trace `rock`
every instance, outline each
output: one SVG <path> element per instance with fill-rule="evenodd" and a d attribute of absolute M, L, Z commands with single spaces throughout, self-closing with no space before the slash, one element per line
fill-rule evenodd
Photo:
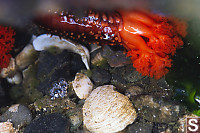
<path fill-rule="evenodd" d="M 122 67 L 115 68 L 110 70 L 112 74 L 113 75 L 114 75 L 124 80 L 125 82 L 130 83 L 134 83 L 142 79 L 143 78 L 145 77 L 143 76 L 135 70 L 135 67 L 134 69 L 132 65 L 133 64 Z"/>
<path fill-rule="evenodd" d="M 35 110 L 39 112 L 43 110 L 45 110 L 45 113 L 54 113 L 56 112 L 61 113 L 67 110 L 68 109 L 73 109 L 77 107 L 76 104 L 77 103 L 72 102 L 70 99 L 66 98 L 58 98 L 54 100 L 51 100 L 49 96 L 45 95 L 47 96 L 45 96 L 42 98 L 35 101 L 34 104 Z"/>
<path fill-rule="evenodd" d="M 183 110 L 180 105 L 177 105 L 172 102 L 168 101 L 163 98 L 157 97 L 156 98 L 152 96 L 148 95 L 142 95 L 134 99 L 134 103 L 137 108 L 138 108 L 138 112 L 142 118 L 151 122 L 163 123 L 167 123 L 172 121 L 176 121 L 177 120 L 179 115 L 180 115 L 180 111 L 182 114 Z"/>
<path fill-rule="evenodd" d="M 54 114 L 50 114 L 45 116 L 40 116 L 40 117 L 35 119 L 24 129 L 24 133 L 69 133 L 70 131 L 70 123 L 65 117 L 60 114 L 56 113 L 52 113 Z"/>
<path fill-rule="evenodd" d="M 58 48 L 62 50 L 65 49 L 66 49 L 73 52 L 78 54 L 81 55 L 82 60 L 85 65 L 87 69 L 91 69 L 89 67 L 90 55 L 88 49 L 86 47 L 79 44 L 69 39 L 65 39 L 60 37 L 61 36 L 51 35 L 44 34 L 39 36 L 35 39 L 34 38 L 33 45 L 35 50 L 39 51 Z"/>
<path fill-rule="evenodd" d="M 69 117 L 71 124 L 71 126 L 70 131 L 73 132 L 79 130 L 79 128 L 83 123 L 83 117 L 82 110 L 82 106 L 75 108 L 69 111 L 67 116 Z"/>
<path fill-rule="evenodd" d="M 0 107 L 5 106 L 7 104 L 8 100 L 6 96 L 5 90 L 4 89 L 1 84 L 1 81 L 0 83 Z"/>
<path fill-rule="evenodd" d="M 104 46 L 104 49 L 102 53 L 102 56 L 107 59 L 108 62 L 111 67 L 121 67 L 125 65 L 130 64 L 132 63 L 130 58 L 126 56 L 123 52 L 123 50 L 119 51 L 114 51 L 108 46 Z"/>
<path fill-rule="evenodd" d="M 40 83 L 37 87 L 38 90 L 44 94 L 48 95 L 50 94 L 49 89 L 54 82 L 56 82 L 62 78 L 63 79 L 65 79 L 65 81 L 73 80 L 73 77 L 74 79 L 76 73 L 82 69 L 84 69 L 85 68 L 83 63 L 81 60 L 80 56 L 77 55 L 67 51 L 64 51 L 55 55 L 50 53 L 46 51 L 41 51 L 40 54 L 39 61 L 37 69 L 37 79 L 40 79 L 41 82 Z"/>
<path fill-rule="evenodd" d="M 136 70 L 132 65 L 129 65 L 125 67 L 124 76 L 124 78 L 127 82 L 132 83 L 136 82 L 142 79 L 143 78 L 145 77 L 143 76 L 137 71 Z"/>
<path fill-rule="evenodd" d="M 102 69 L 98 68 L 94 68 L 92 71 L 92 77 L 91 78 L 94 82 L 96 86 L 97 84 L 97 86 L 109 83 L 111 79 L 111 73 L 110 75 L 109 71 Z"/>
<path fill-rule="evenodd" d="M 127 89 L 125 91 L 125 95 L 129 97 L 129 98 L 133 97 L 137 95 L 139 95 L 143 93 L 143 89 L 141 87 L 137 86 L 131 86 L 127 87 Z"/>
<path fill-rule="evenodd" d="M 16 105 L 13 105 L 4 113 L 0 116 L 0 121 L 8 121 L 12 122 L 15 128 L 19 128 L 26 125 L 30 123 L 32 119 L 32 115 L 30 111 L 27 107 L 24 106 L 19 104 L 14 104 Z"/>
<path fill-rule="evenodd" d="M 129 126 L 128 127 L 126 131 L 126 133 L 152 133 L 153 125 L 154 124 L 150 122 L 140 121 L 141 122 L 137 122 L 133 124 L 132 124 Z"/>

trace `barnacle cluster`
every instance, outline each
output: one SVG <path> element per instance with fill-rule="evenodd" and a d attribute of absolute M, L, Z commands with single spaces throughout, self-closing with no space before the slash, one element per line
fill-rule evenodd
<path fill-rule="evenodd" d="M 67 91 L 68 83 L 64 80 L 66 79 L 61 79 L 58 81 L 53 83 L 51 89 L 50 87 L 50 92 L 51 100 L 55 100 L 55 99 L 60 97 L 61 98 L 65 98 L 63 97 L 67 96 Z"/>

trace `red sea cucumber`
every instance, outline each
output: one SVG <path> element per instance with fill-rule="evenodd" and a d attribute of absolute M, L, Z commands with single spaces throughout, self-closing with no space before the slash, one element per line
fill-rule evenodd
<path fill-rule="evenodd" d="M 81 17 L 81 18 L 76 15 L 73 13 L 69 13 L 68 11 L 64 12 L 65 11 L 59 12 L 60 13 L 50 11 L 49 13 L 36 18 L 34 22 L 47 30 L 52 34 L 56 34 L 62 36 L 63 36 L 82 41 L 86 40 L 87 41 L 93 42 L 99 40 L 104 41 L 110 44 L 112 43 L 121 42 L 120 35 L 119 36 L 120 25 L 122 25 L 121 21 L 121 17 L 119 13 L 117 12 L 103 13 L 105 12 L 96 12 L 93 10 L 88 10 L 85 16 Z"/>
<path fill-rule="evenodd" d="M 56 34 L 76 40 L 94 42 L 104 42 L 101 44 L 108 44 L 112 45 L 117 44 L 122 44 L 127 50 L 127 56 L 131 56 L 132 61 L 134 66 L 136 70 L 145 75 L 158 79 L 165 75 L 168 71 L 172 64 L 170 57 L 174 55 L 177 48 L 181 47 L 183 44 L 182 38 L 186 36 L 186 23 L 170 17 L 166 17 L 146 12 L 134 10 L 135 11 L 124 11 L 104 12 L 100 12 L 92 10 L 89 10 L 84 17 L 79 18 L 75 14 L 67 12 L 54 13 L 52 12 L 46 15 L 40 16 L 35 19 L 35 23 L 49 31 L 52 34 Z"/>

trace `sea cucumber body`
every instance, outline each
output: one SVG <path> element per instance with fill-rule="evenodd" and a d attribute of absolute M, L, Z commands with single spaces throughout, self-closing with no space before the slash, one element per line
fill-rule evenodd
<path fill-rule="evenodd" d="M 113 45 L 118 44 L 122 44 L 127 50 L 127 56 L 130 56 L 134 66 L 138 72 L 142 73 L 142 75 L 153 77 L 158 79 L 164 76 L 169 70 L 172 65 L 172 61 L 170 58 L 176 53 L 176 49 L 181 47 L 184 43 L 182 39 L 187 34 L 186 29 L 187 26 L 185 22 L 177 20 L 178 19 L 158 15 L 144 11 L 136 11 L 138 10 L 126 11 L 121 10 L 118 12 L 115 11 L 111 12 L 107 12 L 92 10 L 88 10 L 85 14 L 80 16 L 74 13 L 64 12 L 51 12 L 42 16 L 40 16 L 35 19 L 35 23 L 47 30 L 52 34 L 56 34 L 62 37 L 70 38 L 76 41 L 92 43 L 90 42 Z"/>
<path fill-rule="evenodd" d="M 42 16 L 38 17 L 35 19 L 35 23 L 40 26 L 47 30 L 52 34 L 55 34 L 76 40 L 84 41 L 85 40 L 91 42 L 101 41 L 112 44 L 113 43 L 120 43 L 121 41 L 119 33 L 120 29 L 120 27 L 122 24 L 121 16 L 116 12 L 107 13 L 103 12 L 96 12 L 92 10 L 88 10 L 85 14 L 84 16 L 78 17 L 75 13 L 63 12 L 52 12 L 52 10 L 49 14 Z"/>

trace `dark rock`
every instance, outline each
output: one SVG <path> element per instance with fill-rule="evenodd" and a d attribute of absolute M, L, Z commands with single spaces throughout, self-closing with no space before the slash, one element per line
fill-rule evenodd
<path fill-rule="evenodd" d="M 152 133 L 153 125 L 153 123 L 143 121 L 141 122 L 137 122 L 132 124 L 128 126 L 126 133 Z"/>
<path fill-rule="evenodd" d="M 70 129 L 70 122 L 64 117 L 60 114 L 54 113 L 52 114 L 51 114 L 44 116 L 40 116 L 40 117 L 35 119 L 25 128 L 24 133 L 68 133 L 70 132 L 69 127 Z"/>
<path fill-rule="evenodd" d="M 92 71 L 92 77 L 91 78 L 94 82 L 96 86 L 97 84 L 97 86 L 109 83 L 111 79 L 111 73 L 110 75 L 109 71 L 102 69 L 98 68 L 94 68 Z"/>
<path fill-rule="evenodd" d="M 132 64 L 130 65 L 129 65 L 122 67 L 115 68 L 110 70 L 112 74 L 113 75 L 117 75 L 117 76 L 122 78 L 122 79 L 128 83 L 134 83 L 142 79 L 144 76 L 143 76 L 133 68 Z"/>
<path fill-rule="evenodd" d="M 170 98 L 174 95 L 173 92 L 173 88 L 172 90 L 166 82 L 164 78 L 163 78 L 159 80 L 154 79 L 150 78 L 148 78 L 148 83 L 146 79 L 146 84 L 144 81 L 143 84 L 145 86 L 144 89 L 144 93 L 147 94 L 152 95 L 156 97 L 164 97 L 170 99 L 172 99 Z"/>
<path fill-rule="evenodd" d="M 6 94 L 3 87 L 1 85 L 1 81 L 0 84 L 0 107 L 5 106 L 6 105 L 8 100 L 7 101 Z"/>
<path fill-rule="evenodd" d="M 135 96 L 139 95 L 143 93 L 143 89 L 141 87 L 137 86 L 131 86 L 127 87 L 127 89 L 125 91 L 125 95 L 129 97 L 130 98 L 134 97 Z"/>
<path fill-rule="evenodd" d="M 174 121 L 176 121 L 179 117 L 180 113 L 184 113 L 184 108 L 181 107 L 183 106 L 177 105 L 176 104 L 172 102 L 174 101 L 169 101 L 169 99 L 165 99 L 160 97 L 155 97 L 148 95 L 142 95 L 140 96 L 135 98 L 134 103 L 135 107 L 138 108 L 138 112 L 139 114 L 142 118 L 151 122 L 164 123 L 168 123 Z"/>
<path fill-rule="evenodd" d="M 162 123 L 155 123 L 153 129 L 153 133 L 158 133 L 165 132 L 167 130 L 168 126 L 168 124 Z"/>
<path fill-rule="evenodd" d="M 134 65 L 129 65 L 125 67 L 124 76 L 124 78 L 127 82 L 132 83 L 136 82 L 142 79 L 144 76 L 143 76 L 137 71 L 136 70 L 133 66 Z"/>
<path fill-rule="evenodd" d="M 46 51 L 42 51 L 40 54 L 38 67 L 37 74 L 37 78 L 41 81 L 37 88 L 38 88 L 38 90 L 44 94 L 49 94 L 49 89 L 55 80 L 56 81 L 57 81 L 62 78 L 68 81 L 73 79 L 76 73 L 82 69 L 85 69 L 85 67 L 82 61 L 80 56 L 77 54 L 72 53 L 65 50 L 65 51 L 62 52 L 58 54 L 52 54 Z"/>
<path fill-rule="evenodd" d="M 5 113 L 0 116 L 0 121 L 4 122 L 5 121 L 11 121 L 13 124 L 15 128 L 21 128 L 19 127 L 24 126 L 30 123 L 32 119 L 32 115 L 30 111 L 27 107 L 24 106 L 19 104 L 14 104 L 16 105 L 12 105 Z"/>
<path fill-rule="evenodd" d="M 119 76 L 119 74 L 112 74 L 112 76 L 111 83 L 118 88 L 125 88 L 127 84 L 127 83 L 123 78 L 122 76 Z"/>
<path fill-rule="evenodd" d="M 132 63 L 131 59 L 124 54 L 122 49 L 120 52 L 119 50 L 117 51 L 112 50 L 109 46 L 104 46 L 103 53 L 102 51 L 102 56 L 107 59 L 108 62 L 111 67 L 121 67 L 125 65 L 130 64 Z"/>

